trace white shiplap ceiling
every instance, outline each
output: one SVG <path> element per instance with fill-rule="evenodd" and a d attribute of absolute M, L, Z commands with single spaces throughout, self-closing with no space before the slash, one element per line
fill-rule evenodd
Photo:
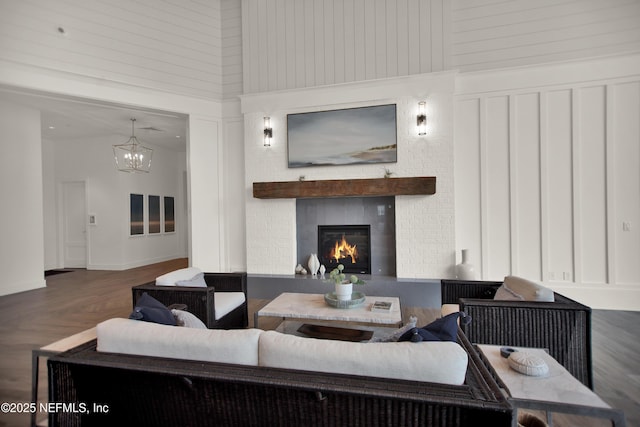
<path fill-rule="evenodd" d="M 176 113 L 147 110 L 124 106 L 101 103 L 87 100 L 74 99 L 23 92 L 0 88 L 0 99 L 39 110 L 41 114 L 42 138 L 52 142 L 96 138 L 113 138 L 113 144 L 124 144 L 131 135 L 131 118 L 135 118 L 135 134 L 140 143 L 153 147 L 161 147 L 175 151 L 186 151 L 186 131 L 187 123 L 186 116 Z"/>

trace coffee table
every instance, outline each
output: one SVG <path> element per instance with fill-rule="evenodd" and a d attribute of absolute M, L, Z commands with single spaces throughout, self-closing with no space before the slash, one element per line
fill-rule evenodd
<path fill-rule="evenodd" d="M 357 307 L 342 309 L 331 307 L 324 300 L 324 294 L 288 293 L 283 293 L 254 314 L 254 327 L 258 328 L 259 318 L 268 316 L 272 317 L 321 320 L 325 321 L 348 322 L 383 325 L 400 325 L 402 321 L 400 302 L 398 297 L 388 297 L 366 296 L 364 303 Z M 392 302 L 390 312 L 371 312 L 371 306 L 376 301 Z"/>
<path fill-rule="evenodd" d="M 524 351 L 542 358 L 547 364 L 549 368 L 549 374 L 539 377 L 528 376 L 519 373 L 510 368 L 507 359 L 501 356 L 500 351 L 501 346 L 477 344 L 478 349 L 498 378 L 498 382 L 505 390 L 514 406 L 518 408 L 540 410 L 547 411 L 547 425 L 552 426 L 551 412 L 557 412 L 610 419 L 614 427 L 625 427 L 625 419 L 622 411 L 612 408 L 591 390 L 574 377 L 558 362 L 543 349 L 512 347 L 519 351 Z M 514 419 L 514 427 L 517 425 Z"/>

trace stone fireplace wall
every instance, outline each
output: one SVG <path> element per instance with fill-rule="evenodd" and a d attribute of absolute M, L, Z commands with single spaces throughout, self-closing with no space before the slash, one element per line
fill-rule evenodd
<path fill-rule="evenodd" d="M 305 89 L 246 95 L 241 96 L 245 127 L 245 164 L 247 259 L 247 271 L 251 274 L 292 275 L 298 260 L 296 237 L 296 199 L 257 199 L 252 196 L 253 182 L 278 181 L 296 181 L 303 175 L 305 180 L 376 178 L 383 177 L 386 167 L 396 177 L 437 176 L 436 194 L 427 196 L 395 196 L 396 275 L 400 278 L 436 278 L 449 277 L 454 261 L 453 120 L 454 73 L 447 72 Z M 292 113 L 357 107 L 388 103 L 397 103 L 398 163 L 367 165 L 328 166 L 288 169 L 287 163 L 286 115 Z M 427 101 L 428 128 L 425 136 L 417 136 L 416 120 L 418 101 Z M 273 138 L 270 148 L 263 145 L 263 119 L 266 115 L 270 117 L 273 130 Z"/>

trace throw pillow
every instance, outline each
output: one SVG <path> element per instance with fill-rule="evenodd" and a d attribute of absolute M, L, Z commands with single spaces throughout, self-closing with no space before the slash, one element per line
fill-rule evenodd
<path fill-rule="evenodd" d="M 532 281 L 520 277 L 512 276 L 505 277 L 503 286 L 514 293 L 521 296 L 526 301 L 535 301 L 554 302 L 554 294 L 552 290 Z"/>
<path fill-rule="evenodd" d="M 197 274 L 193 277 L 187 280 L 179 280 L 175 282 L 176 287 L 177 286 L 194 287 L 207 287 L 207 285 L 204 278 L 204 272 L 203 274 L 202 272 Z"/>
<path fill-rule="evenodd" d="M 497 290 L 494 296 L 494 300 L 513 301 L 521 301 L 525 299 L 520 295 L 511 290 L 504 285 L 501 285 Z"/>
<path fill-rule="evenodd" d="M 155 283 L 158 286 L 175 286 L 176 281 L 183 280 L 188 280 L 192 278 L 196 275 L 202 271 L 199 268 L 195 267 L 182 268 L 184 269 L 175 270 L 160 276 L 156 278 Z"/>
<path fill-rule="evenodd" d="M 466 325 L 471 321 L 471 318 L 462 311 L 460 312 L 452 313 L 444 317 L 442 317 L 427 325 L 422 328 L 413 328 L 400 337 L 399 341 L 410 341 L 414 342 L 431 341 L 450 341 L 457 342 L 458 319 L 460 318 L 460 322 Z"/>
<path fill-rule="evenodd" d="M 411 315 L 409 322 L 405 325 L 398 329 L 392 333 L 384 336 L 376 337 L 375 336 L 370 339 L 369 342 L 395 342 L 408 331 L 415 328 L 417 321 L 417 317 Z"/>
<path fill-rule="evenodd" d="M 133 312 L 129 316 L 130 319 L 138 320 L 175 326 L 176 322 L 174 317 L 170 310 L 160 302 L 145 292 L 138 300 Z"/>
<path fill-rule="evenodd" d="M 206 325 L 198 318 L 193 314 L 187 311 L 174 309 L 171 311 L 176 321 L 177 326 L 199 329 L 207 329 Z"/>

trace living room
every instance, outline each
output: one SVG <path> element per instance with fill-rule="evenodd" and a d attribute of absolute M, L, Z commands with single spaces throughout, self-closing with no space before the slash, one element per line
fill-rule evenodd
<path fill-rule="evenodd" d="M 387 167 L 395 177 L 436 176 L 438 190 L 431 196 L 396 196 L 396 276 L 401 279 L 437 279 L 451 277 L 463 249 L 468 249 L 479 280 L 500 280 L 509 273 L 524 276 L 599 310 L 640 310 L 640 228 L 639 130 L 637 126 L 640 72 L 639 11 L 636 3 L 618 2 L 606 5 L 549 2 L 535 7 L 519 2 L 493 3 L 392 1 L 371 3 L 362 1 L 264 2 L 223 0 L 207 4 L 157 6 L 149 2 L 107 4 L 73 2 L 74 13 L 61 13 L 46 2 L 2 5 L 8 36 L 2 38 L 0 82 L 4 147 L 22 161 L 6 163 L 0 193 L 13 208 L 3 210 L 3 281 L 0 294 L 5 295 L 46 287 L 43 271 L 65 267 L 59 239 L 58 185 L 65 181 L 87 181 L 87 214 L 94 214 L 98 223 L 87 228 L 89 269 L 121 270 L 181 257 L 207 271 L 245 271 L 254 276 L 291 276 L 301 259 L 296 250 L 295 199 L 263 201 L 252 197 L 253 182 L 382 178 Z M 42 133 L 38 109 L 22 106 L 6 96 L 7 92 L 55 98 L 58 102 L 84 102 L 179 116 L 188 131 L 184 153 L 159 155 L 150 176 L 114 174 L 106 181 L 91 175 L 91 166 L 75 171 L 72 164 L 43 164 L 43 160 L 65 157 Z M 287 114 L 392 103 L 398 106 L 398 162 L 382 165 L 287 168 Z M 176 195 L 179 228 L 159 251 L 157 236 L 131 237 L 128 233 L 129 193 Z M 427 135 L 417 135 L 416 118 L 420 101 L 427 103 Z M 272 117 L 273 137 L 270 148 L 263 144 L 264 116 Z M 167 187 L 158 188 L 152 174 L 167 173 Z M 145 23 L 132 32 L 122 32 L 133 17 Z M 125 141 L 93 140 L 107 147 Z M 186 48 L 197 39 L 197 49 Z"/>
<path fill-rule="evenodd" d="M 399 162 L 386 165 L 394 177 L 436 176 L 438 193 L 422 198 L 397 197 L 397 247 L 413 254 L 399 257 L 398 278 L 436 278 L 449 276 L 460 259 L 460 249 L 467 249 L 480 279 L 499 279 L 509 273 L 527 276 L 596 308 L 637 309 L 639 266 L 633 260 L 640 249 L 634 220 L 639 216 L 636 198 L 624 196 L 637 193 L 634 114 L 638 55 L 631 41 L 578 51 L 570 48 L 562 59 L 551 53 L 517 62 L 512 51 L 497 51 L 491 63 L 462 64 L 463 58 L 477 58 L 462 51 L 465 14 L 487 33 L 491 33 L 490 4 L 476 9 L 434 1 L 410 22 L 411 31 L 433 27 L 428 40 L 415 51 L 413 38 L 397 53 L 381 40 L 382 35 L 400 45 L 406 34 L 394 23 L 410 14 L 402 1 L 387 19 L 378 6 L 355 13 L 348 2 L 344 7 L 357 23 L 388 19 L 384 31 L 367 26 L 343 36 L 378 52 L 377 58 L 359 50 L 344 64 L 342 58 L 351 54 L 350 44 L 325 52 L 323 40 L 285 39 L 283 34 L 257 22 L 263 7 L 272 15 L 276 11 L 261 4 L 228 1 L 217 4 L 214 15 L 222 19 L 225 37 L 216 54 L 224 54 L 226 66 L 212 78 L 218 83 L 216 95 L 194 97 L 195 90 L 165 86 L 150 78 L 141 90 L 137 79 L 128 85 L 115 78 L 96 81 L 75 71 L 72 63 L 61 68 L 34 54 L 20 64 L 14 50 L 6 50 L 2 84 L 10 92 L 25 92 L 59 99 L 172 113 L 185 119 L 188 136 L 184 155 L 160 164 L 162 172 L 179 165 L 168 179 L 178 185 L 168 190 L 150 189 L 143 176 L 91 180 L 91 167 L 73 173 L 74 165 L 61 163 L 64 173 L 53 174 L 54 168 L 10 164 L 6 174 L 34 186 L 34 192 L 22 192 L 5 180 L 3 195 L 15 208 L 3 212 L 8 230 L 6 244 L 19 262 L 8 263 L 4 294 L 45 286 L 41 271 L 64 267 L 58 226 L 60 222 L 54 183 L 88 180 L 87 214 L 94 214 L 99 223 L 87 228 L 89 268 L 122 269 L 187 255 L 193 264 L 212 271 L 246 270 L 254 274 L 291 274 L 298 263 L 293 225 L 269 243 L 286 245 L 282 255 L 268 265 L 261 235 L 281 221 L 291 222 L 293 200 L 260 202 L 249 195 L 254 181 L 341 178 L 376 178 L 384 175 L 384 166 L 366 165 L 296 169 L 286 168 L 286 115 L 293 112 L 326 110 L 392 102 L 398 105 Z M 151 193 L 164 191 L 177 195 L 176 207 L 184 209 L 174 241 L 160 251 L 149 236 L 131 240 L 126 231 L 129 192 Z M 29 138 L 23 158 L 36 165 L 54 155 L 50 138 L 39 137 L 37 116 L 32 110 L 7 120 L 6 128 L 17 131 L 8 139 Z M 298 15 L 324 22 L 331 17 L 310 6 L 283 6 L 277 15 L 296 23 L 290 31 L 308 31 L 297 20 Z M 414 124 L 420 101 L 427 104 L 427 136 L 418 136 Z M 262 145 L 262 117 L 273 115 L 273 145 Z M 62 26 L 53 32 L 58 43 L 72 43 L 75 34 Z M 253 211 L 257 205 L 288 204 L 289 208 L 269 210 L 274 219 Z M 608 12 L 629 22 L 634 8 L 619 7 Z M 575 20 L 586 19 L 598 10 L 576 8 Z M 304 48 L 305 54 L 283 56 L 282 46 Z M 558 14 L 571 6 L 547 7 L 535 13 Z M 114 187 L 122 190 L 107 197 L 117 210 L 115 214 L 101 193 Z M 7 10 L 28 22 L 31 9 Z M 266 36 L 260 37 L 249 24 L 250 18 Z M 516 5 L 507 17 L 522 19 Z M 601 26 L 613 25 L 616 19 L 603 17 Z M 634 33 L 632 29 L 619 30 L 624 38 Z M 565 15 L 554 20 L 553 25 L 562 26 Z M 408 223 L 423 229 L 402 230 Z M 40 211 L 46 212 L 44 224 L 38 219 Z M 45 41 L 55 37 L 43 30 Z M 285 60 L 274 62 L 276 52 Z"/>

